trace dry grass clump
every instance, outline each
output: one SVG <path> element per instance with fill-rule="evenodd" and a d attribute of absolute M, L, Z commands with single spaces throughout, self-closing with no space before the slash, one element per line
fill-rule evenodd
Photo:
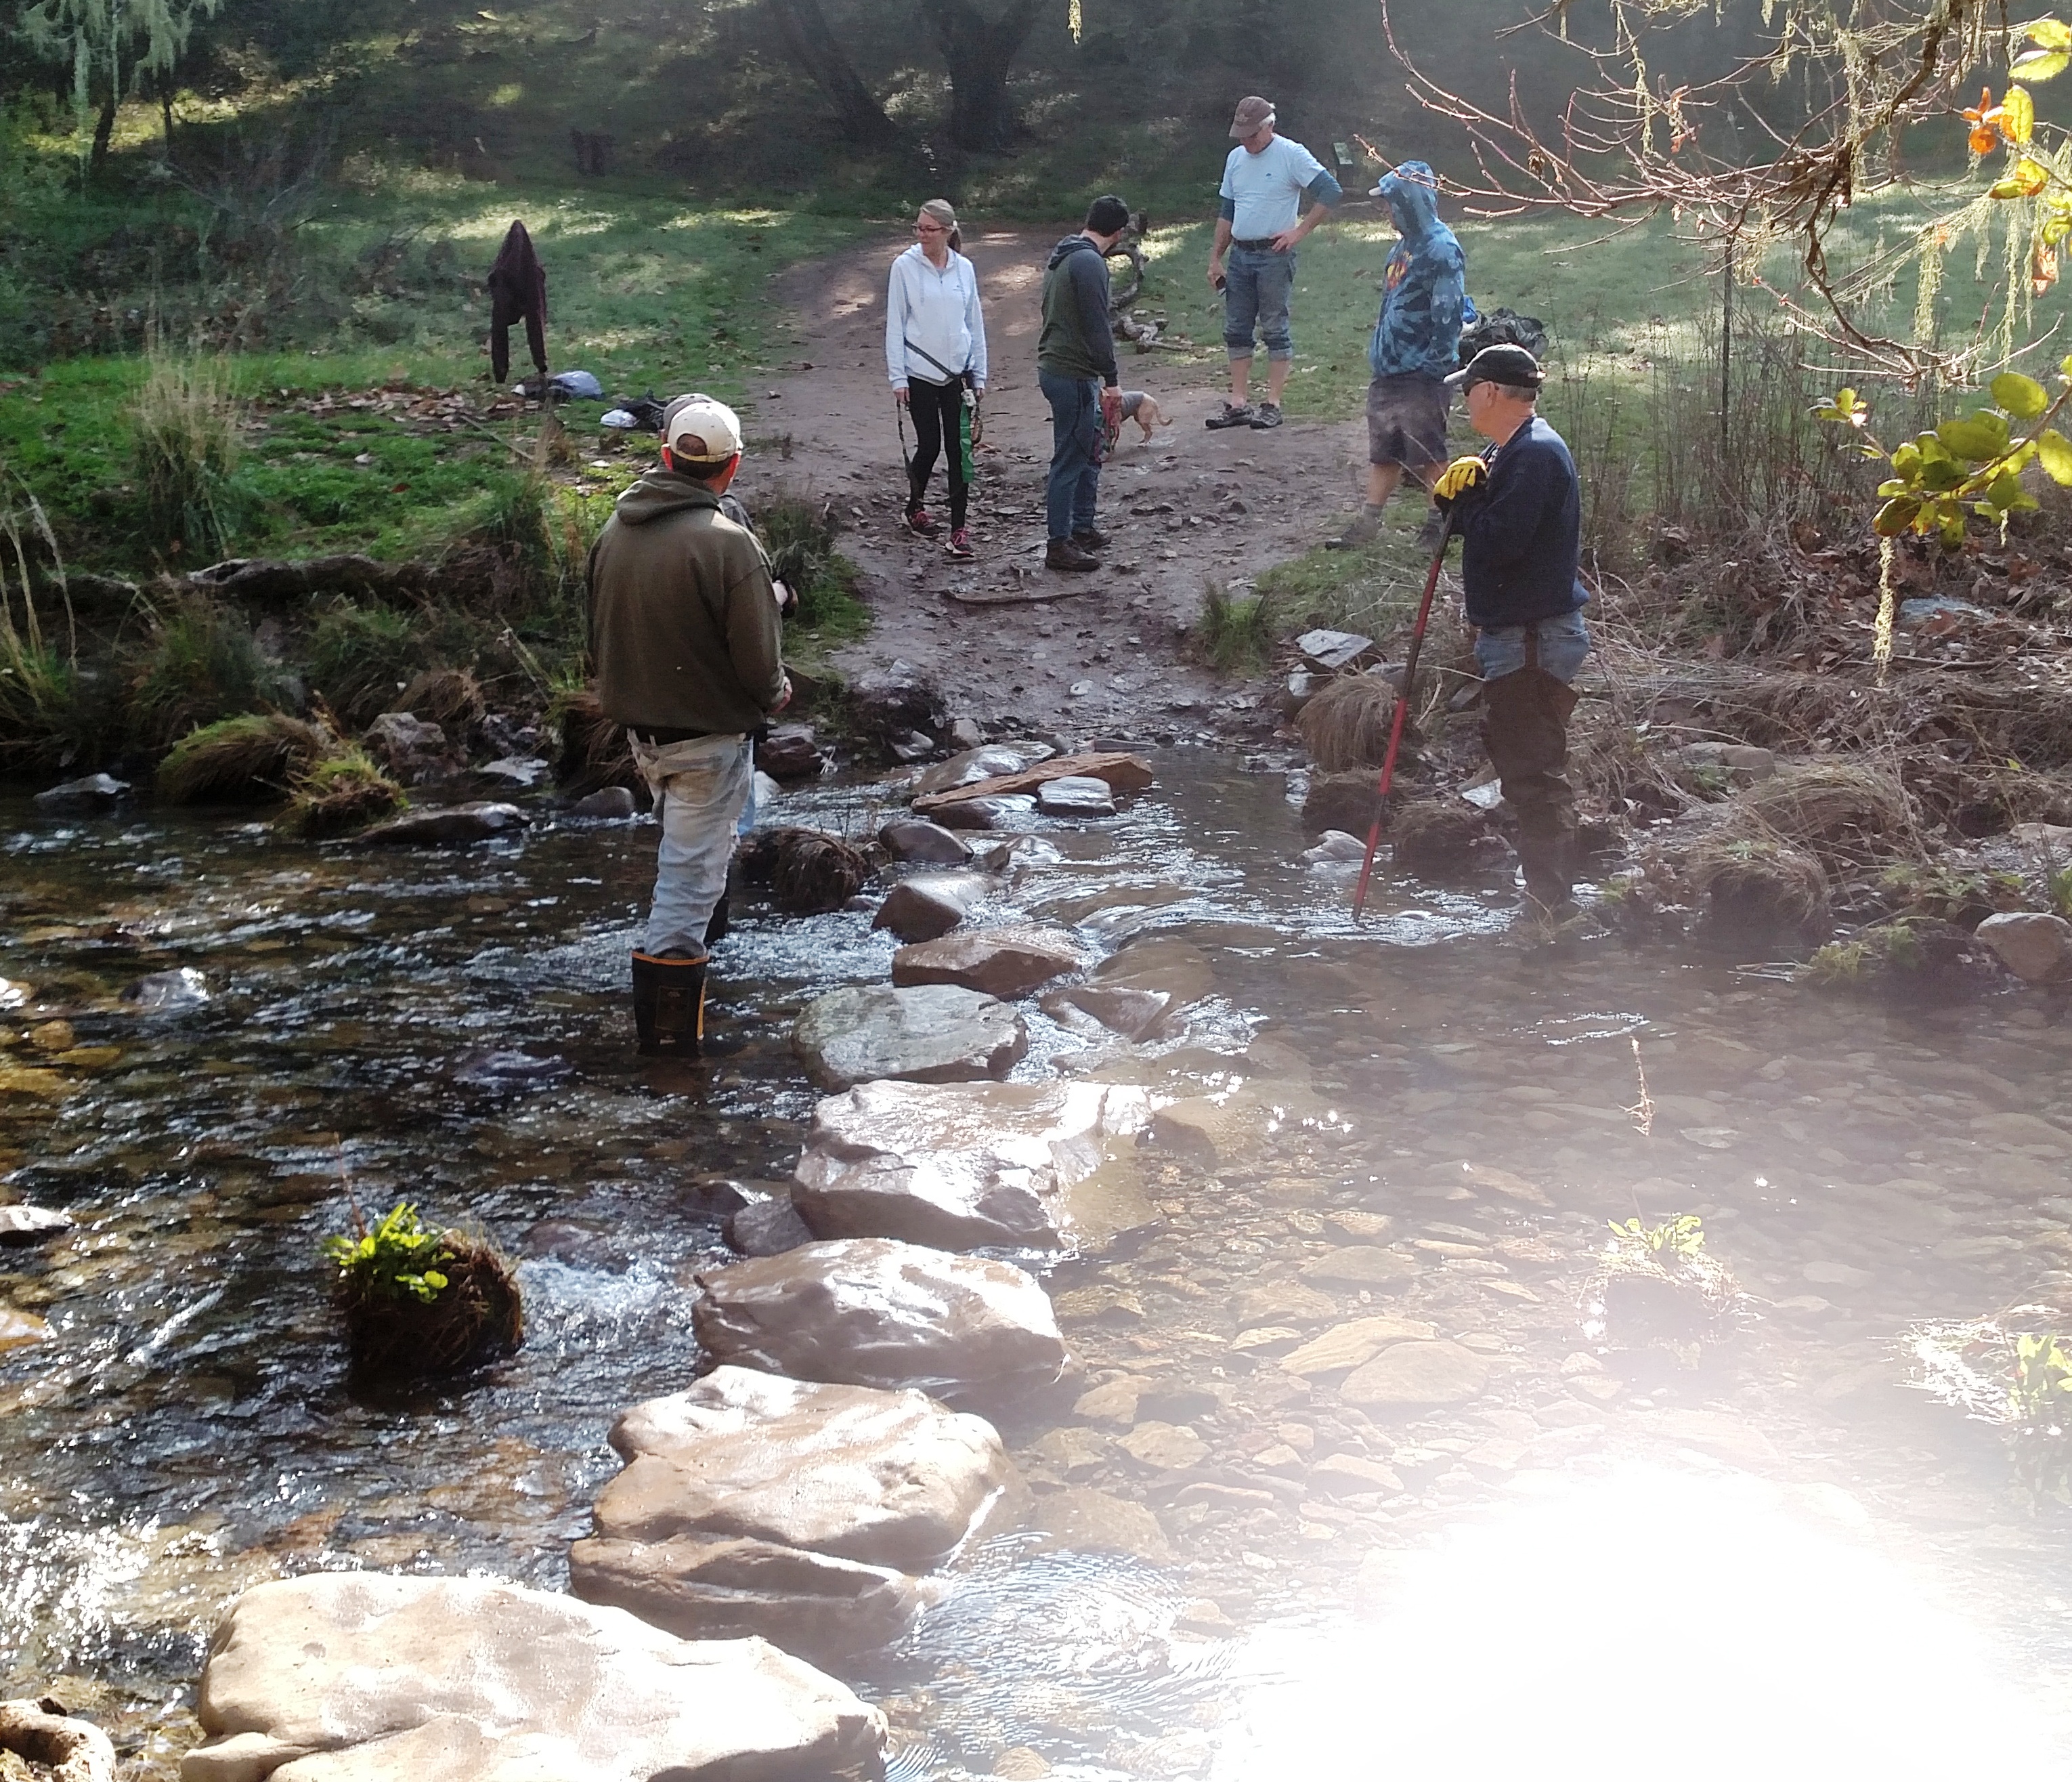
<path fill-rule="evenodd" d="M 753 832 L 742 842 L 738 857 L 743 876 L 750 883 L 770 885 L 779 908 L 793 914 L 824 913 L 841 908 L 861 891 L 874 871 L 870 857 L 841 840 L 819 831 L 790 827 Z"/>
<path fill-rule="evenodd" d="M 424 670 L 413 677 L 391 708 L 442 726 L 467 726 L 479 721 L 487 711 L 486 698 L 473 673 L 466 668 L 442 668 Z"/>
<path fill-rule="evenodd" d="M 1378 676 L 1355 675 L 1334 677 L 1305 706 L 1296 723 L 1314 759 L 1326 773 L 1334 774 L 1362 768 L 1379 769 L 1385 756 L 1396 698 L 1392 688 Z"/>
<path fill-rule="evenodd" d="M 346 745 L 311 764 L 294 780 L 292 802 L 286 821 L 302 834 L 314 838 L 345 833 L 392 813 L 408 802 L 401 788 L 383 772 L 358 745 Z"/>
<path fill-rule="evenodd" d="M 605 714 L 594 689 L 586 687 L 558 691 L 550 706 L 547 721 L 561 739 L 556 764 L 557 784 L 569 796 L 581 796 L 610 786 L 621 786 L 639 794 L 647 785 L 635 763 L 623 726 Z"/>
<path fill-rule="evenodd" d="M 1337 829 L 1364 837 L 1370 833 L 1382 807 L 1375 778 L 1371 772 L 1313 775 L 1301 812 L 1301 821 L 1305 833 L 1314 834 L 1329 829 Z"/>
<path fill-rule="evenodd" d="M 156 771 L 158 795 L 170 804 L 271 804 L 288 799 L 296 780 L 337 746 L 335 739 L 324 728 L 280 713 L 243 714 L 197 728 L 180 739 Z"/>
<path fill-rule="evenodd" d="M 1396 865 L 1425 879 L 1439 880 L 1473 874 L 1490 863 L 1490 854 L 1502 853 L 1501 844 L 1494 844 L 1487 814 L 1471 806 L 1455 802 L 1429 801 L 1407 805 L 1392 814 L 1386 832 L 1392 842 Z"/>
<path fill-rule="evenodd" d="M 175 356 L 154 347 L 147 356 L 148 377 L 129 408 L 136 469 L 154 546 L 195 566 L 212 562 L 228 550 L 237 503 L 231 486 L 240 452 L 241 418 L 225 360 Z"/>
<path fill-rule="evenodd" d="M 1830 870 L 1859 868 L 1920 854 L 1922 850 L 1914 808 L 1897 773 L 1887 766 L 1861 761 L 1829 760 L 1783 766 L 1774 776 L 1745 790 L 1733 800 L 1730 826 L 1770 836 L 1812 855 Z"/>
<path fill-rule="evenodd" d="M 1702 924 L 1709 939 L 1731 946 L 1752 943 L 1762 949 L 1786 938 L 1810 944 L 1824 938 L 1832 929 L 1828 879 L 1819 859 L 1810 852 L 1766 837 L 1740 837 L 1719 831 L 1696 841 L 1678 863 L 1678 874 L 1701 912 Z"/>

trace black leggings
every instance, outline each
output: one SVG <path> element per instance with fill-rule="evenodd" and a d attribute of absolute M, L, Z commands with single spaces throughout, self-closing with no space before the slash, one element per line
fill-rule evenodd
<path fill-rule="evenodd" d="M 948 441 L 947 469 L 952 529 L 959 530 L 966 525 L 969 487 L 968 438 L 962 381 L 938 384 L 910 377 L 909 409 L 914 424 L 917 444 L 911 463 L 909 511 L 921 506 L 938 457 Z"/>

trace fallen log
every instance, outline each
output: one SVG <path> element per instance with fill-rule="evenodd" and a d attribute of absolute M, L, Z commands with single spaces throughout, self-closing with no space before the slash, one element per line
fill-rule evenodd
<path fill-rule="evenodd" d="M 1097 753 L 1051 758 L 1016 773 L 1001 775 L 915 799 L 911 806 L 916 814 L 923 815 L 978 798 L 1029 793 L 1050 780 L 1070 776 L 1103 779 L 1116 793 L 1141 792 L 1155 783 L 1153 770 L 1141 757 L 1125 753 Z"/>
<path fill-rule="evenodd" d="M 425 598 L 433 591 L 433 570 L 420 562 L 384 563 L 355 553 L 298 560 L 232 559 L 169 580 L 180 591 L 208 594 L 258 604 L 282 604 L 323 594 L 409 600 Z"/>

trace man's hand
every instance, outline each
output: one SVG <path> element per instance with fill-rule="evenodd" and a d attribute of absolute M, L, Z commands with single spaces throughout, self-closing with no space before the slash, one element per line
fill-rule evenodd
<path fill-rule="evenodd" d="M 893 393 L 895 402 L 898 406 L 904 407 L 909 405 L 910 393 L 909 387 L 905 385 L 894 386 Z"/>
<path fill-rule="evenodd" d="M 787 615 L 795 610 L 797 603 L 795 594 L 783 579 L 773 579 L 772 585 L 776 604 L 781 615 Z"/>
<path fill-rule="evenodd" d="M 772 715 L 782 711 L 789 705 L 793 695 L 793 687 L 789 677 L 787 673 L 783 677 L 779 696 L 775 706 L 770 709 Z"/>
<path fill-rule="evenodd" d="M 1276 253 L 1291 253 L 1301 243 L 1307 232 L 1298 225 L 1281 231 L 1271 239 L 1271 250 Z"/>
<path fill-rule="evenodd" d="M 1225 281 L 1224 268 L 1220 257 L 1212 255 L 1207 271 L 1207 279 L 1213 289 L 1220 290 Z"/>
<path fill-rule="evenodd" d="M 1433 494 L 1440 500 L 1450 502 L 1482 482 L 1486 474 L 1486 467 L 1482 458 L 1477 455 L 1465 455 L 1451 462 L 1438 477 L 1433 486 Z"/>

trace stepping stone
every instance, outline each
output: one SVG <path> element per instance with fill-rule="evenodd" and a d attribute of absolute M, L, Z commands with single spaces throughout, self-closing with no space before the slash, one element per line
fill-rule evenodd
<path fill-rule="evenodd" d="M 972 850 L 964 841 L 938 824 L 916 818 L 900 818 L 887 823 L 878 831 L 879 843 L 893 858 L 903 862 L 940 866 L 959 866 L 970 862 Z"/>
<path fill-rule="evenodd" d="M 58 784 L 35 795 L 32 801 L 36 809 L 46 812 L 72 813 L 104 809 L 130 796 L 130 784 L 105 773 L 98 773 Z"/>
<path fill-rule="evenodd" d="M 368 828 L 354 838 L 360 843 L 380 846 L 458 846 L 515 835 L 527 827 L 529 819 L 517 806 L 504 802 L 477 800 L 450 806 L 416 810 Z"/>
<path fill-rule="evenodd" d="M 585 1782 L 653 1782 L 653 1778 L 742 1776 L 857 1779 L 882 1775 L 886 1719 L 834 1679 L 763 1640 L 684 1641 L 617 1608 L 485 1579 L 327 1572 L 264 1583 L 243 1593 L 215 1632 L 199 1690 L 198 1718 L 208 1740 L 183 1759 L 182 1782 L 249 1782 L 280 1771 L 322 1775 L 327 1782 L 393 1782 L 396 1778 L 582 1777 Z"/>
<path fill-rule="evenodd" d="M 2037 912 L 1996 914 L 1985 919 L 1975 930 L 1976 938 L 1992 951 L 2009 971 L 2028 982 L 2057 983 L 2072 978 L 2072 924 L 2057 916 Z"/>
<path fill-rule="evenodd" d="M 1034 743 L 1021 745 L 997 744 L 966 750 L 929 768 L 921 776 L 915 787 L 916 796 L 927 796 L 1001 776 L 1021 773 L 1055 752 L 1046 745 Z"/>
<path fill-rule="evenodd" d="M 888 1077 L 937 1084 L 1003 1077 L 1027 1051 L 1026 1025 L 1009 1006 L 991 997 L 948 984 L 907 987 L 854 986 L 829 992 L 808 1006 L 794 1027 L 793 1045 L 815 1080 L 825 1089 L 840 1091 L 857 1084 Z"/>
<path fill-rule="evenodd" d="M 1005 1000 L 1020 998 L 1057 977 L 1079 969 L 1085 961 L 1067 933 L 1027 925 L 1013 925 L 967 932 L 901 948 L 891 963 L 894 986 L 949 983 Z"/>
<path fill-rule="evenodd" d="M 1176 1006 L 1174 998 L 1167 992 L 1126 988 L 1107 988 L 1090 984 L 1072 986 L 1046 995 L 1042 1006 L 1054 1015 L 1064 1009 L 1076 1010 L 1109 1030 L 1132 1040 L 1142 1039 L 1156 1030 Z"/>
<path fill-rule="evenodd" d="M 1114 814 L 1116 808 L 1113 794 L 1106 780 L 1085 776 L 1071 776 L 1045 781 L 1037 790 L 1038 809 L 1047 815 L 1100 816 Z"/>
<path fill-rule="evenodd" d="M 1149 1097 L 1141 1089 L 1086 1082 L 935 1086 L 874 1080 L 820 1102 L 794 1177 L 792 1200 L 805 1222 L 822 1238 L 886 1237 L 952 1250 L 989 1245 L 1058 1249 L 1067 1247 L 1075 1227 L 1072 1190 L 1093 1176 L 1105 1159 L 1108 1141 L 1134 1137 L 1146 1117 Z"/>
<path fill-rule="evenodd" d="M 967 874 L 919 875 L 898 882 L 887 895 L 874 919 L 873 928 L 888 929 L 902 941 L 911 943 L 937 938 L 959 925 L 984 894 L 985 884 L 976 875 Z"/>
<path fill-rule="evenodd" d="M 996 1431 L 980 1418 L 952 1412 L 921 1393 L 797 1381 L 747 1368 L 723 1366 L 682 1393 L 638 1405 L 620 1418 L 610 1440 L 628 1463 L 597 1499 L 593 1537 L 570 1550 L 572 1588 L 586 1601 L 614 1603 L 685 1638 L 758 1635 L 820 1662 L 837 1661 L 896 1642 L 920 1611 L 913 1574 L 928 1570 L 963 1542 L 1007 1483 L 1011 1467 Z"/>
<path fill-rule="evenodd" d="M 955 1405 L 1002 1405 L 1059 1378 L 1068 1358 L 1048 1297 L 1034 1276 L 1009 1265 L 886 1240 L 867 1239 L 811 1244 L 776 1257 L 746 1261 L 696 1278 L 704 1292 L 693 1309 L 696 1340 L 716 1363 L 756 1368 L 798 1379 L 898 1389 L 914 1386 Z"/>

